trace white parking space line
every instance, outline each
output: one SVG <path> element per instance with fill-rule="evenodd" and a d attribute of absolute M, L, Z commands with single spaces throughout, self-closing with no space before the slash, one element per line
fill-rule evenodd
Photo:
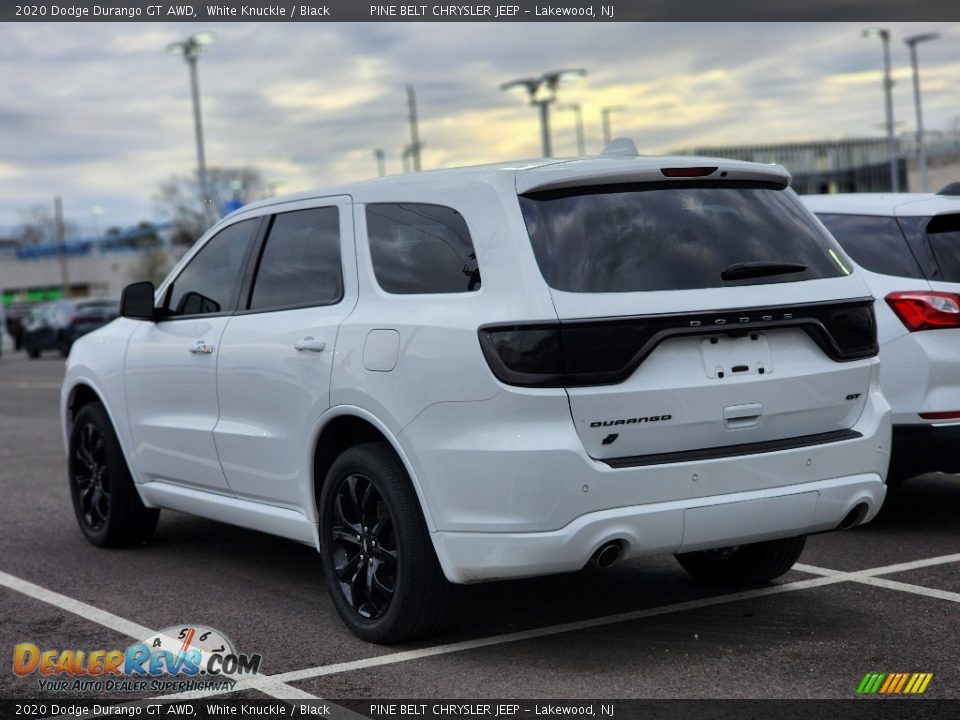
<path fill-rule="evenodd" d="M 155 632 L 151 629 L 96 607 L 42 587 L 0 571 L 0 585 L 89 620 L 127 636 L 139 639 L 148 638 Z"/>
<path fill-rule="evenodd" d="M 431 657 L 552 636 L 746 600 L 848 582 L 863 583 L 935 598 L 960 602 L 960 594 L 927 588 L 877 577 L 883 575 L 946 564 L 960 562 L 960 553 L 848 572 L 799 563 L 794 566 L 795 570 L 820 576 L 815 578 L 650 608 L 454 643 L 398 652 L 359 660 L 332 664 L 239 680 L 231 691 L 199 691 L 167 695 L 154 699 L 168 701 L 206 698 L 246 689 L 254 689 L 279 699 L 320 699 L 287 683 L 306 679 L 401 663 Z M 95 607 L 33 584 L 0 571 L 0 585 L 7 587 L 138 639 L 153 634 L 150 629 Z M 351 712 L 341 708 L 334 708 L 345 713 Z"/>
<path fill-rule="evenodd" d="M 794 570 L 816 575 L 827 576 L 852 575 L 870 577 L 891 574 L 958 562 L 960 562 L 960 553 L 953 554 L 877 567 L 856 571 L 844 571 L 829 569 L 797 562 L 793 567 Z"/>
<path fill-rule="evenodd" d="M 41 601 L 139 641 L 154 635 L 154 630 L 94 606 L 47 589 L 25 580 L 0 571 L 0 586 L 7 588 Z M 277 698 L 316 699 L 316 697 L 298 689 L 286 685 L 272 676 L 244 679 L 244 687 L 253 688 Z M 206 696 L 200 693 L 199 697 Z"/>
<path fill-rule="evenodd" d="M 41 382 L 11 381 L 0 381 L 0 388 L 4 387 L 16 389 L 61 389 L 61 383 Z"/>

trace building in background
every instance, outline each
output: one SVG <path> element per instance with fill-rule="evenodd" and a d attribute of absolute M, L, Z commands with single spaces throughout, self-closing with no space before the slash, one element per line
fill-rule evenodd
<path fill-rule="evenodd" d="M 792 187 L 800 194 L 848 192 L 884 192 L 892 190 L 887 139 L 881 138 L 760 145 L 701 147 L 680 151 L 681 154 L 728 158 L 763 163 L 776 163 L 784 166 L 792 175 Z M 900 188 L 907 188 L 907 163 L 902 154 L 899 162 Z"/>

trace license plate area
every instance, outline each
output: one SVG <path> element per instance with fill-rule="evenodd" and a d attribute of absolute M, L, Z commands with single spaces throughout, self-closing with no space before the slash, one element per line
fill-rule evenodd
<path fill-rule="evenodd" d="M 770 375 L 774 370 L 769 347 L 765 334 L 760 332 L 751 332 L 740 335 L 713 335 L 703 338 L 700 343 L 701 355 L 706 376 L 711 379 L 722 380 L 751 375 Z"/>

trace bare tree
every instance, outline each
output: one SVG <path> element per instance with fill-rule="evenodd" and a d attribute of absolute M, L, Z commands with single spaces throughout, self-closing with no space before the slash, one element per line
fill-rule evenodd
<path fill-rule="evenodd" d="M 173 243 L 181 245 L 192 245 L 207 229 L 202 193 L 196 175 L 185 176 L 175 175 L 162 182 L 153 199 L 161 216 L 174 223 Z M 224 204 L 238 193 L 242 201 L 247 202 L 264 197 L 266 193 L 266 186 L 260 171 L 252 167 L 229 168 L 213 168 L 206 169 L 214 217 L 221 217 Z"/>
<path fill-rule="evenodd" d="M 29 245 L 48 242 L 57 242 L 56 222 L 51 208 L 44 205 L 35 205 L 19 211 L 21 220 L 14 232 L 13 237 L 20 245 Z M 78 235 L 78 225 L 65 219 L 64 224 L 65 237 L 69 238 Z"/>

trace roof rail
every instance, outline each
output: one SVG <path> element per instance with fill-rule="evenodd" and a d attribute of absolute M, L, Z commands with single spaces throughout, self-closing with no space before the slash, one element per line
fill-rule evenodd
<path fill-rule="evenodd" d="M 600 156 L 633 157 L 640 156 L 635 144 L 631 139 L 622 137 L 614 139 L 604 147 Z"/>
<path fill-rule="evenodd" d="M 937 193 L 938 195 L 951 196 L 960 196 L 960 182 L 954 182 L 947 185 L 943 188 Z"/>

